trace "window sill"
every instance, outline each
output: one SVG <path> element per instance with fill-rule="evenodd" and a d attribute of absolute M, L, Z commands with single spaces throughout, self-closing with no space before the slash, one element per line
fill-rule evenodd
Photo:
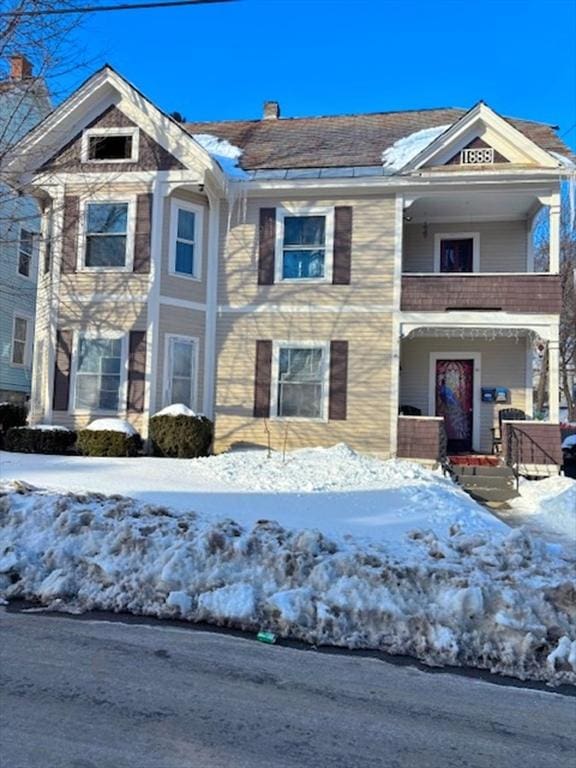
<path fill-rule="evenodd" d="M 323 278 L 277 278 L 274 283 L 279 285 L 284 284 L 327 284 L 332 285 L 332 278 L 325 277 Z"/>
<path fill-rule="evenodd" d="M 77 273 L 104 273 L 108 272 L 113 273 L 132 273 L 134 269 L 130 266 L 116 267 L 91 267 L 82 265 L 77 268 Z"/>
<path fill-rule="evenodd" d="M 181 278 L 194 282 L 198 283 L 202 282 L 201 276 L 197 275 L 193 275 L 186 273 L 177 272 L 174 270 L 169 270 L 168 274 L 172 277 Z"/>
<path fill-rule="evenodd" d="M 300 423 L 322 423 L 320 424 L 328 423 L 329 419 L 326 417 L 297 417 L 275 416 L 270 416 L 269 421 L 289 423 L 291 422 Z"/>

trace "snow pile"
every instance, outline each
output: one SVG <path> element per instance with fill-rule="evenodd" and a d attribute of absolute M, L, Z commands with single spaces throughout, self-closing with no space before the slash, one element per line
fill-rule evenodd
<path fill-rule="evenodd" d="M 239 161 L 243 150 L 231 144 L 228 140 L 219 138 L 211 134 L 193 134 L 193 139 L 215 159 L 219 164 L 224 172 L 229 176 L 236 179 L 245 179 L 250 177 L 239 165 Z"/>
<path fill-rule="evenodd" d="M 198 415 L 190 408 L 183 404 L 179 403 L 180 404 L 174 404 L 167 406 L 153 415 L 156 416 L 179 416 L 181 415 L 194 417 Z"/>
<path fill-rule="evenodd" d="M 91 431 L 110 431 L 121 432 L 129 436 L 137 434 L 136 430 L 130 423 L 125 420 L 116 418 L 104 418 L 93 421 L 84 428 Z"/>
<path fill-rule="evenodd" d="M 420 130 L 398 140 L 390 147 L 385 150 L 382 154 L 383 167 L 397 172 L 413 159 L 450 127 L 450 124 Z"/>
<path fill-rule="evenodd" d="M 69 432 L 70 430 L 64 426 L 45 424 L 37 424 L 33 425 L 29 425 L 24 427 L 17 427 L 17 429 L 30 429 L 42 431 L 60 431 Z"/>
<path fill-rule="evenodd" d="M 291 530 L 265 520 L 248 529 L 228 519 L 216 523 L 192 513 L 176 515 L 165 509 L 116 496 L 45 493 L 21 483 L 3 484 L 0 500 L 0 589 L 6 598 L 25 598 L 55 608 L 74 610 L 102 609 L 207 622 L 255 631 L 261 628 L 316 644 L 379 649 L 392 653 L 413 655 L 430 664 L 471 665 L 524 678 L 546 680 L 555 684 L 576 681 L 576 647 L 574 562 L 554 557 L 543 543 L 535 541 L 521 530 L 502 536 L 466 532 L 456 526 L 444 541 L 431 532 L 415 533 L 402 548 L 385 546 L 358 547 L 335 542 L 316 530 Z"/>
<path fill-rule="evenodd" d="M 562 443 L 562 449 L 565 450 L 574 447 L 576 447 L 576 434 L 571 434 L 566 437 Z"/>
<path fill-rule="evenodd" d="M 522 516 L 522 522 L 535 532 L 554 537 L 568 544 L 573 550 L 576 545 L 576 481 L 562 476 L 557 476 L 535 481 L 524 480 L 519 487 L 520 497 L 509 502 L 513 512 Z"/>

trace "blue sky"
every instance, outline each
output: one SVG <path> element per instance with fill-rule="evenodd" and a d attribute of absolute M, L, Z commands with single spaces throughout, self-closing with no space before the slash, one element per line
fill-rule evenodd
<path fill-rule="evenodd" d="M 78 34 L 91 65 L 69 76 L 59 84 L 69 91 L 102 62 L 108 61 L 166 111 L 180 110 L 189 120 L 244 119 L 259 118 L 263 100 L 279 100 L 283 117 L 385 111 L 443 106 L 469 107 L 481 98 L 502 114 L 558 124 L 566 142 L 576 150 L 576 0 L 485 0 L 481 4 L 454 0 L 412 0 L 242 0 L 207 6 L 92 14 Z"/>

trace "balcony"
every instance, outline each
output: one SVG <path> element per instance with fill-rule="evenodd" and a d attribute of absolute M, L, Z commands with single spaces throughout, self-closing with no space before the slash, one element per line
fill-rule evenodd
<path fill-rule="evenodd" d="M 432 274 L 403 274 L 402 280 L 401 310 L 408 312 L 485 311 L 516 313 L 560 314 L 561 309 L 561 287 L 559 275 L 546 273 L 498 274 L 475 273 L 461 274 L 430 273 Z"/>

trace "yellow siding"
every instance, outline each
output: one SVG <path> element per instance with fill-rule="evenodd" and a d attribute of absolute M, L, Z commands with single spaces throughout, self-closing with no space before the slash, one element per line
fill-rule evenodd
<path fill-rule="evenodd" d="M 429 390 L 430 354 L 436 352 L 479 352 L 481 356 L 481 381 L 474 386 L 509 387 L 511 396 L 511 404 L 480 403 L 480 451 L 491 452 L 491 428 L 497 425 L 497 412 L 504 407 L 513 407 L 526 410 L 526 365 L 527 355 L 525 339 L 498 338 L 490 340 L 466 339 L 452 339 L 433 337 L 420 337 L 401 341 L 400 404 L 413 406 L 421 409 L 423 415 L 434 416 L 429 411 Z"/>
<path fill-rule="evenodd" d="M 480 236 L 480 249 L 479 272 L 525 272 L 527 268 L 528 237 L 526 221 L 503 221 L 501 222 L 480 222 L 436 223 L 428 225 L 426 237 L 422 223 L 406 224 L 404 228 L 403 272 L 434 272 L 435 233 L 464 232 L 478 232 Z"/>
<path fill-rule="evenodd" d="M 386 455 L 390 453 L 390 413 L 392 320 L 390 314 L 373 315 L 300 313 L 289 315 L 259 313 L 227 315 L 219 319 L 217 344 L 218 364 L 216 396 L 216 450 L 220 451 L 239 444 L 265 445 L 267 441 L 266 424 L 270 427 L 273 448 L 282 449 L 285 439 L 288 450 L 306 446 L 327 446 L 344 441 L 354 449 Z M 316 341 L 345 340 L 349 341 L 348 376 L 348 411 L 346 420 L 325 422 L 253 419 L 256 339 L 268 339 L 280 341 Z"/>

